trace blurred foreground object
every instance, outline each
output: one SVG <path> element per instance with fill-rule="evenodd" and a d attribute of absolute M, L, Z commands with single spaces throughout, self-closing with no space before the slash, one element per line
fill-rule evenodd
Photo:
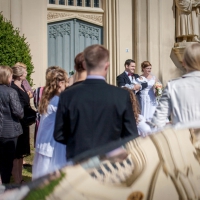
<path fill-rule="evenodd" d="M 74 166 L 67 166 L 61 170 L 23 186 L 19 189 L 9 190 L 0 196 L 0 199 L 12 199 L 16 200 L 21 199 L 53 199 L 104 200 L 124 200 L 141 199 L 166 200 L 170 199 L 174 200 L 185 199 L 200 199 L 200 129 L 167 129 L 160 132 L 143 138 L 139 137 L 129 142 L 125 145 L 128 155 L 123 161 L 115 162 L 108 160 L 102 160 L 97 156 Z M 99 165 L 93 167 L 91 162 L 100 159 Z"/>

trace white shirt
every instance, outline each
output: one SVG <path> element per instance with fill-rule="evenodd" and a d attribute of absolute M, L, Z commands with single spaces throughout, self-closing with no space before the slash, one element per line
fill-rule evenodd
<path fill-rule="evenodd" d="M 131 82 L 131 84 L 134 84 L 135 80 L 135 77 L 133 76 L 128 76 L 128 72 L 126 70 L 125 72 L 129 78 Z"/>

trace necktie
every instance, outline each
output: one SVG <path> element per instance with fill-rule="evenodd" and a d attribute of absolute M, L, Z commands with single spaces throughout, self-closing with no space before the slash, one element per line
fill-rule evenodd
<path fill-rule="evenodd" d="M 133 74 L 132 73 L 128 73 L 128 76 L 133 76 Z"/>

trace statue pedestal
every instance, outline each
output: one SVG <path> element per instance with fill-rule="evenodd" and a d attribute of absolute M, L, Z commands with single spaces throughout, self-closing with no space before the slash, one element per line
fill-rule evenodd
<path fill-rule="evenodd" d="M 174 46 L 173 50 L 175 53 L 179 61 L 182 63 L 183 58 L 183 54 L 186 47 L 189 45 L 196 43 L 199 43 L 197 42 L 177 42 L 179 43 L 175 43 Z"/>

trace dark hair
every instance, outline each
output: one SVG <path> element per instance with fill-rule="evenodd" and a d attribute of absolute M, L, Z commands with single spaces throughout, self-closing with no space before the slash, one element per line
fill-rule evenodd
<path fill-rule="evenodd" d="M 141 70 L 143 73 L 143 69 L 149 66 L 152 66 L 150 62 L 149 61 L 145 61 L 141 63 Z"/>
<path fill-rule="evenodd" d="M 136 96 L 133 92 L 133 91 L 128 88 L 124 87 L 122 88 L 126 90 L 129 92 L 129 93 L 132 105 L 132 110 L 133 108 L 134 115 L 136 122 L 137 125 L 139 123 L 139 119 L 140 109 L 138 101 Z"/>
<path fill-rule="evenodd" d="M 134 63 L 136 62 L 132 59 L 127 59 L 125 62 L 124 66 L 125 68 L 127 64 L 128 66 L 132 63 Z"/>
<path fill-rule="evenodd" d="M 83 66 L 84 58 L 83 52 L 82 52 L 78 54 L 77 54 L 74 60 L 74 64 L 75 62 L 74 68 L 77 72 L 81 72 L 85 70 Z"/>
<path fill-rule="evenodd" d="M 92 70 L 99 67 L 102 61 L 108 61 L 109 59 L 109 52 L 104 46 L 96 44 L 97 45 L 92 45 L 86 48 L 83 53 L 84 53 L 84 57 L 87 69 L 88 70 Z"/>

